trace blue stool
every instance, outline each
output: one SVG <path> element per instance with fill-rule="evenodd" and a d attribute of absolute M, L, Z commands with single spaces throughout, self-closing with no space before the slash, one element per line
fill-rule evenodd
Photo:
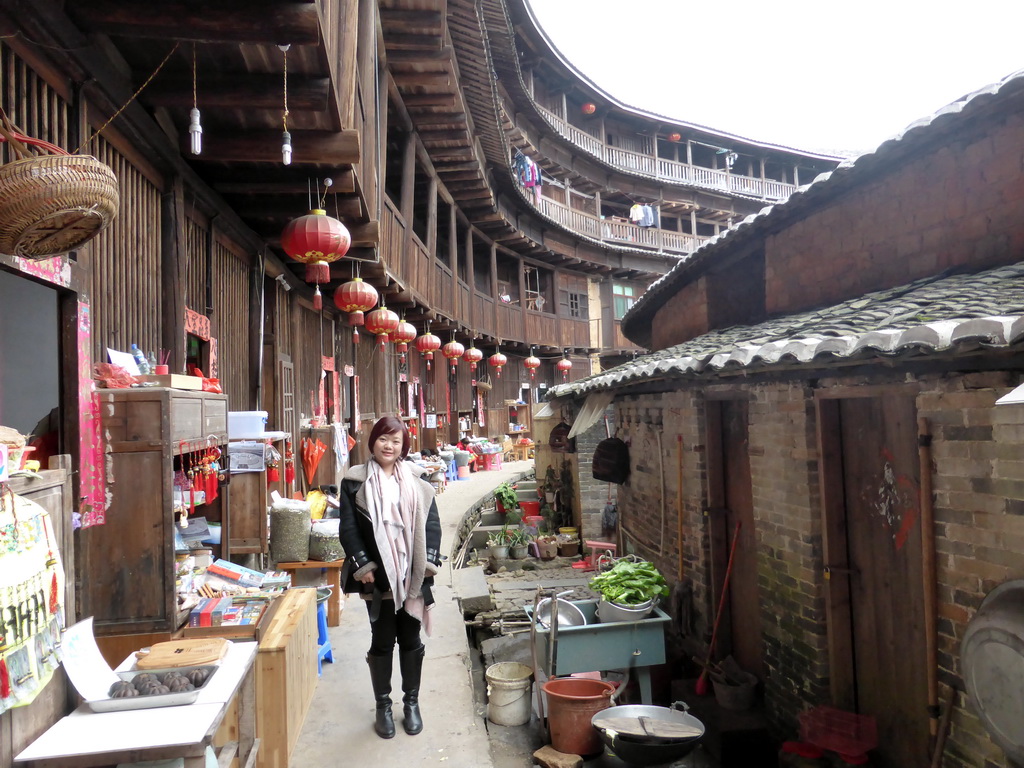
<path fill-rule="evenodd" d="M 317 610 L 318 642 L 318 652 L 317 656 L 318 666 L 318 676 L 322 676 L 322 664 L 325 659 L 328 662 L 333 663 L 332 647 L 328 636 L 327 627 L 326 600 L 324 601 L 318 601 Z"/>
<path fill-rule="evenodd" d="M 456 463 L 455 463 L 454 459 L 448 463 L 446 474 L 446 477 L 449 482 L 454 482 L 458 479 Z"/>

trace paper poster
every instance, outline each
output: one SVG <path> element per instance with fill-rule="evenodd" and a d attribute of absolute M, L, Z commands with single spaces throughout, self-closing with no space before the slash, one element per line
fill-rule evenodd
<path fill-rule="evenodd" d="M 64 622 L 63 604 L 65 588 L 65 576 L 48 512 L 36 502 L 8 491 L 0 496 L 0 615 L 14 618 L 0 623 L 0 712 L 31 703 L 49 680 L 61 661 L 61 632 Z"/>
<path fill-rule="evenodd" d="M 137 362 L 131 353 L 119 351 L 108 347 L 107 352 L 108 358 L 110 363 L 125 369 L 134 376 L 139 376 L 141 373 Z"/>
<path fill-rule="evenodd" d="M 437 415 L 433 413 L 429 413 L 425 415 L 424 425 L 426 429 L 437 429 Z"/>

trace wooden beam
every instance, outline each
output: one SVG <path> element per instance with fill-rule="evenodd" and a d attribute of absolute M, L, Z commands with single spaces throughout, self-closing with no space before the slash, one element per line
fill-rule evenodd
<path fill-rule="evenodd" d="M 265 162 L 281 164 L 282 131 L 258 130 L 222 136 L 212 132 L 203 136 L 203 154 L 193 159 L 197 161 L 230 162 Z M 292 163 L 296 165 L 353 165 L 360 161 L 360 133 L 353 128 L 338 132 L 324 131 L 291 131 L 293 151 Z M 188 153 L 186 136 L 182 144 L 182 154 Z"/>
<path fill-rule="evenodd" d="M 368 222 L 347 226 L 352 237 L 352 248 L 369 248 L 376 247 L 379 243 L 379 221 L 373 220 Z M 280 248 L 280 229 L 264 226 L 253 228 L 273 247 Z"/>
<path fill-rule="evenodd" d="M 386 8 L 381 8 L 380 12 L 382 25 L 385 29 L 385 37 L 387 38 L 387 29 L 398 28 L 412 29 L 423 32 L 434 30 L 443 31 L 444 17 L 441 11 L 419 10 L 405 10 Z"/>
<path fill-rule="evenodd" d="M 201 76 L 198 82 L 198 96 L 199 108 L 216 107 L 242 109 L 280 109 L 282 101 L 281 91 L 282 77 L 278 74 L 251 74 L 239 73 L 233 75 Z M 328 108 L 330 82 L 328 78 L 316 77 L 298 77 L 290 74 L 288 84 L 288 106 L 290 111 L 322 111 Z M 161 76 L 156 78 L 143 92 L 144 101 L 154 106 L 175 107 L 191 107 L 193 103 L 192 79 L 184 77 Z"/>
<path fill-rule="evenodd" d="M 305 192 L 300 196 L 296 195 L 289 198 L 275 199 L 264 196 L 232 197 L 229 202 L 234 210 L 244 219 L 260 218 L 265 219 L 283 219 L 290 220 L 309 211 Z M 361 218 L 364 214 L 361 199 L 354 195 L 328 196 L 325 209 L 328 215 L 340 217 L 344 221 Z"/>
<path fill-rule="evenodd" d="M 426 51 L 427 50 L 397 50 L 388 52 L 386 58 L 388 63 L 412 63 L 434 61 L 450 61 L 453 57 L 453 48 L 450 46 L 445 46 L 439 49 Z"/>
<path fill-rule="evenodd" d="M 355 179 L 352 170 L 319 171 L 314 179 L 306 172 L 303 179 L 292 179 L 277 181 L 247 181 L 242 179 L 212 183 L 213 189 L 225 195 L 241 194 L 260 195 L 274 195 L 307 194 L 312 187 L 312 194 L 317 195 L 316 185 L 319 181 L 321 195 L 323 191 L 323 178 L 331 178 L 333 182 L 328 199 L 328 206 L 333 208 L 332 198 L 335 194 L 340 195 L 351 194 L 356 191 Z M 264 171 L 260 171 L 258 177 L 266 179 L 269 175 Z M 281 174 L 279 169 L 272 175 L 277 179 Z"/>
<path fill-rule="evenodd" d="M 420 106 L 443 107 L 448 107 L 453 108 L 457 106 L 457 100 L 455 95 L 450 93 L 431 93 L 427 94 L 403 94 L 402 99 L 408 109 Z"/>
<path fill-rule="evenodd" d="M 275 0 L 218 0 L 212 4 L 170 0 L 159 2 L 125 2 L 121 0 L 91 0 L 87 3 L 75 4 L 72 10 L 90 31 L 109 35 L 142 38 L 174 39 L 189 42 L 318 45 L 321 41 L 318 4 L 299 2 L 280 3 Z"/>
<path fill-rule="evenodd" d="M 451 76 L 446 72 L 397 72 L 393 71 L 392 75 L 396 83 L 401 87 L 413 87 L 417 86 L 436 87 L 446 88 L 452 85 Z"/>

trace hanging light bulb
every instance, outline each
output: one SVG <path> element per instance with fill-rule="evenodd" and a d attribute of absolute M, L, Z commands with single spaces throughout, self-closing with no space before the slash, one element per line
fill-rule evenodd
<path fill-rule="evenodd" d="M 196 53 L 195 43 L 192 44 L 193 71 L 193 107 L 190 112 L 190 122 L 189 129 L 191 154 L 196 155 L 201 154 L 202 146 L 202 134 L 203 130 L 200 121 L 200 113 L 197 102 L 197 76 Z"/>
<path fill-rule="evenodd" d="M 290 165 L 291 163 L 292 154 L 291 135 L 286 129 L 283 133 L 282 142 L 282 161 L 284 165 Z"/>
<path fill-rule="evenodd" d="M 282 163 L 287 166 L 291 164 L 292 154 L 291 134 L 289 133 L 287 120 L 289 113 L 288 107 L 287 90 L 288 75 L 287 70 L 287 55 L 290 44 L 278 45 L 283 54 L 283 125 L 282 148 Z"/>

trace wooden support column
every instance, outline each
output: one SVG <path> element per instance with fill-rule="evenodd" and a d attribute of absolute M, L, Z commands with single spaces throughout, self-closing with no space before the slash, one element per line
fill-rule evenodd
<path fill-rule="evenodd" d="M 406 254 L 410 253 L 413 230 L 412 224 L 415 187 L 415 166 L 416 160 L 415 137 L 411 132 L 406 135 L 403 155 L 401 187 L 400 212 L 405 223 L 405 237 L 402 246 L 402 257 L 406 258 Z"/>
<path fill-rule="evenodd" d="M 171 373 L 184 373 L 185 355 L 185 303 L 184 290 L 186 263 L 186 251 L 184 243 L 184 185 L 180 176 L 175 176 L 168 191 L 163 193 L 161 203 L 161 245 L 162 323 L 161 346 L 171 352 L 168 362 Z"/>
<path fill-rule="evenodd" d="M 520 332 L 517 337 L 524 340 L 527 336 L 526 329 L 527 322 L 526 317 L 526 296 L 525 267 L 524 261 L 521 257 L 517 259 L 518 267 L 519 299 L 519 303 L 521 322 Z"/>
<path fill-rule="evenodd" d="M 762 181 L 766 180 L 765 170 L 766 162 L 763 156 L 760 160 L 760 177 Z"/>
<path fill-rule="evenodd" d="M 498 295 L 497 262 L 497 244 L 492 242 L 490 252 L 490 283 L 491 287 L 490 294 L 493 300 L 492 305 L 492 315 L 490 319 L 492 328 L 498 328 L 498 306 L 499 302 Z"/>
<path fill-rule="evenodd" d="M 460 294 L 458 280 L 458 250 L 457 231 L 456 212 L 454 204 L 448 207 L 449 213 L 447 224 L 448 232 L 448 261 L 452 272 L 453 290 L 453 313 L 457 320 L 465 317 L 465 308 L 458 307 L 458 298 Z"/>
<path fill-rule="evenodd" d="M 477 326 L 477 319 L 475 316 L 475 295 L 476 291 L 475 270 L 475 253 L 473 241 L 472 230 L 467 228 L 464 242 L 464 246 L 467 262 L 467 279 L 469 286 L 469 306 L 465 314 L 469 328 L 474 330 Z"/>
<path fill-rule="evenodd" d="M 355 103 L 356 81 L 360 68 L 357 64 L 357 54 L 361 51 L 372 51 L 372 36 L 376 30 L 364 23 L 359 30 L 359 0 L 337 0 L 340 26 L 337 39 L 337 50 L 331 52 L 337 63 L 336 73 L 338 84 L 338 109 L 342 127 L 351 127 L 356 125 L 355 114 Z"/>
<path fill-rule="evenodd" d="M 799 174 L 799 170 L 798 165 L 793 165 L 793 184 L 796 186 L 800 186 Z"/>
<path fill-rule="evenodd" d="M 436 253 L 437 239 L 437 177 L 431 173 L 429 180 L 427 195 L 426 228 L 426 247 L 428 252 L 436 257 L 440 255 Z"/>
<path fill-rule="evenodd" d="M 692 141 L 687 139 L 686 150 L 686 163 L 693 166 L 692 149 Z"/>
<path fill-rule="evenodd" d="M 690 211 L 691 230 L 692 236 L 696 237 L 698 232 L 697 227 L 697 218 L 696 207 Z"/>
<path fill-rule="evenodd" d="M 253 256 L 254 265 L 249 271 L 249 292 L 248 355 L 249 366 L 248 382 L 249 403 L 252 409 L 261 409 L 261 399 L 263 356 L 263 289 L 264 285 L 263 270 L 263 253 Z M 240 404 L 233 404 L 235 410 L 241 410 Z"/>

